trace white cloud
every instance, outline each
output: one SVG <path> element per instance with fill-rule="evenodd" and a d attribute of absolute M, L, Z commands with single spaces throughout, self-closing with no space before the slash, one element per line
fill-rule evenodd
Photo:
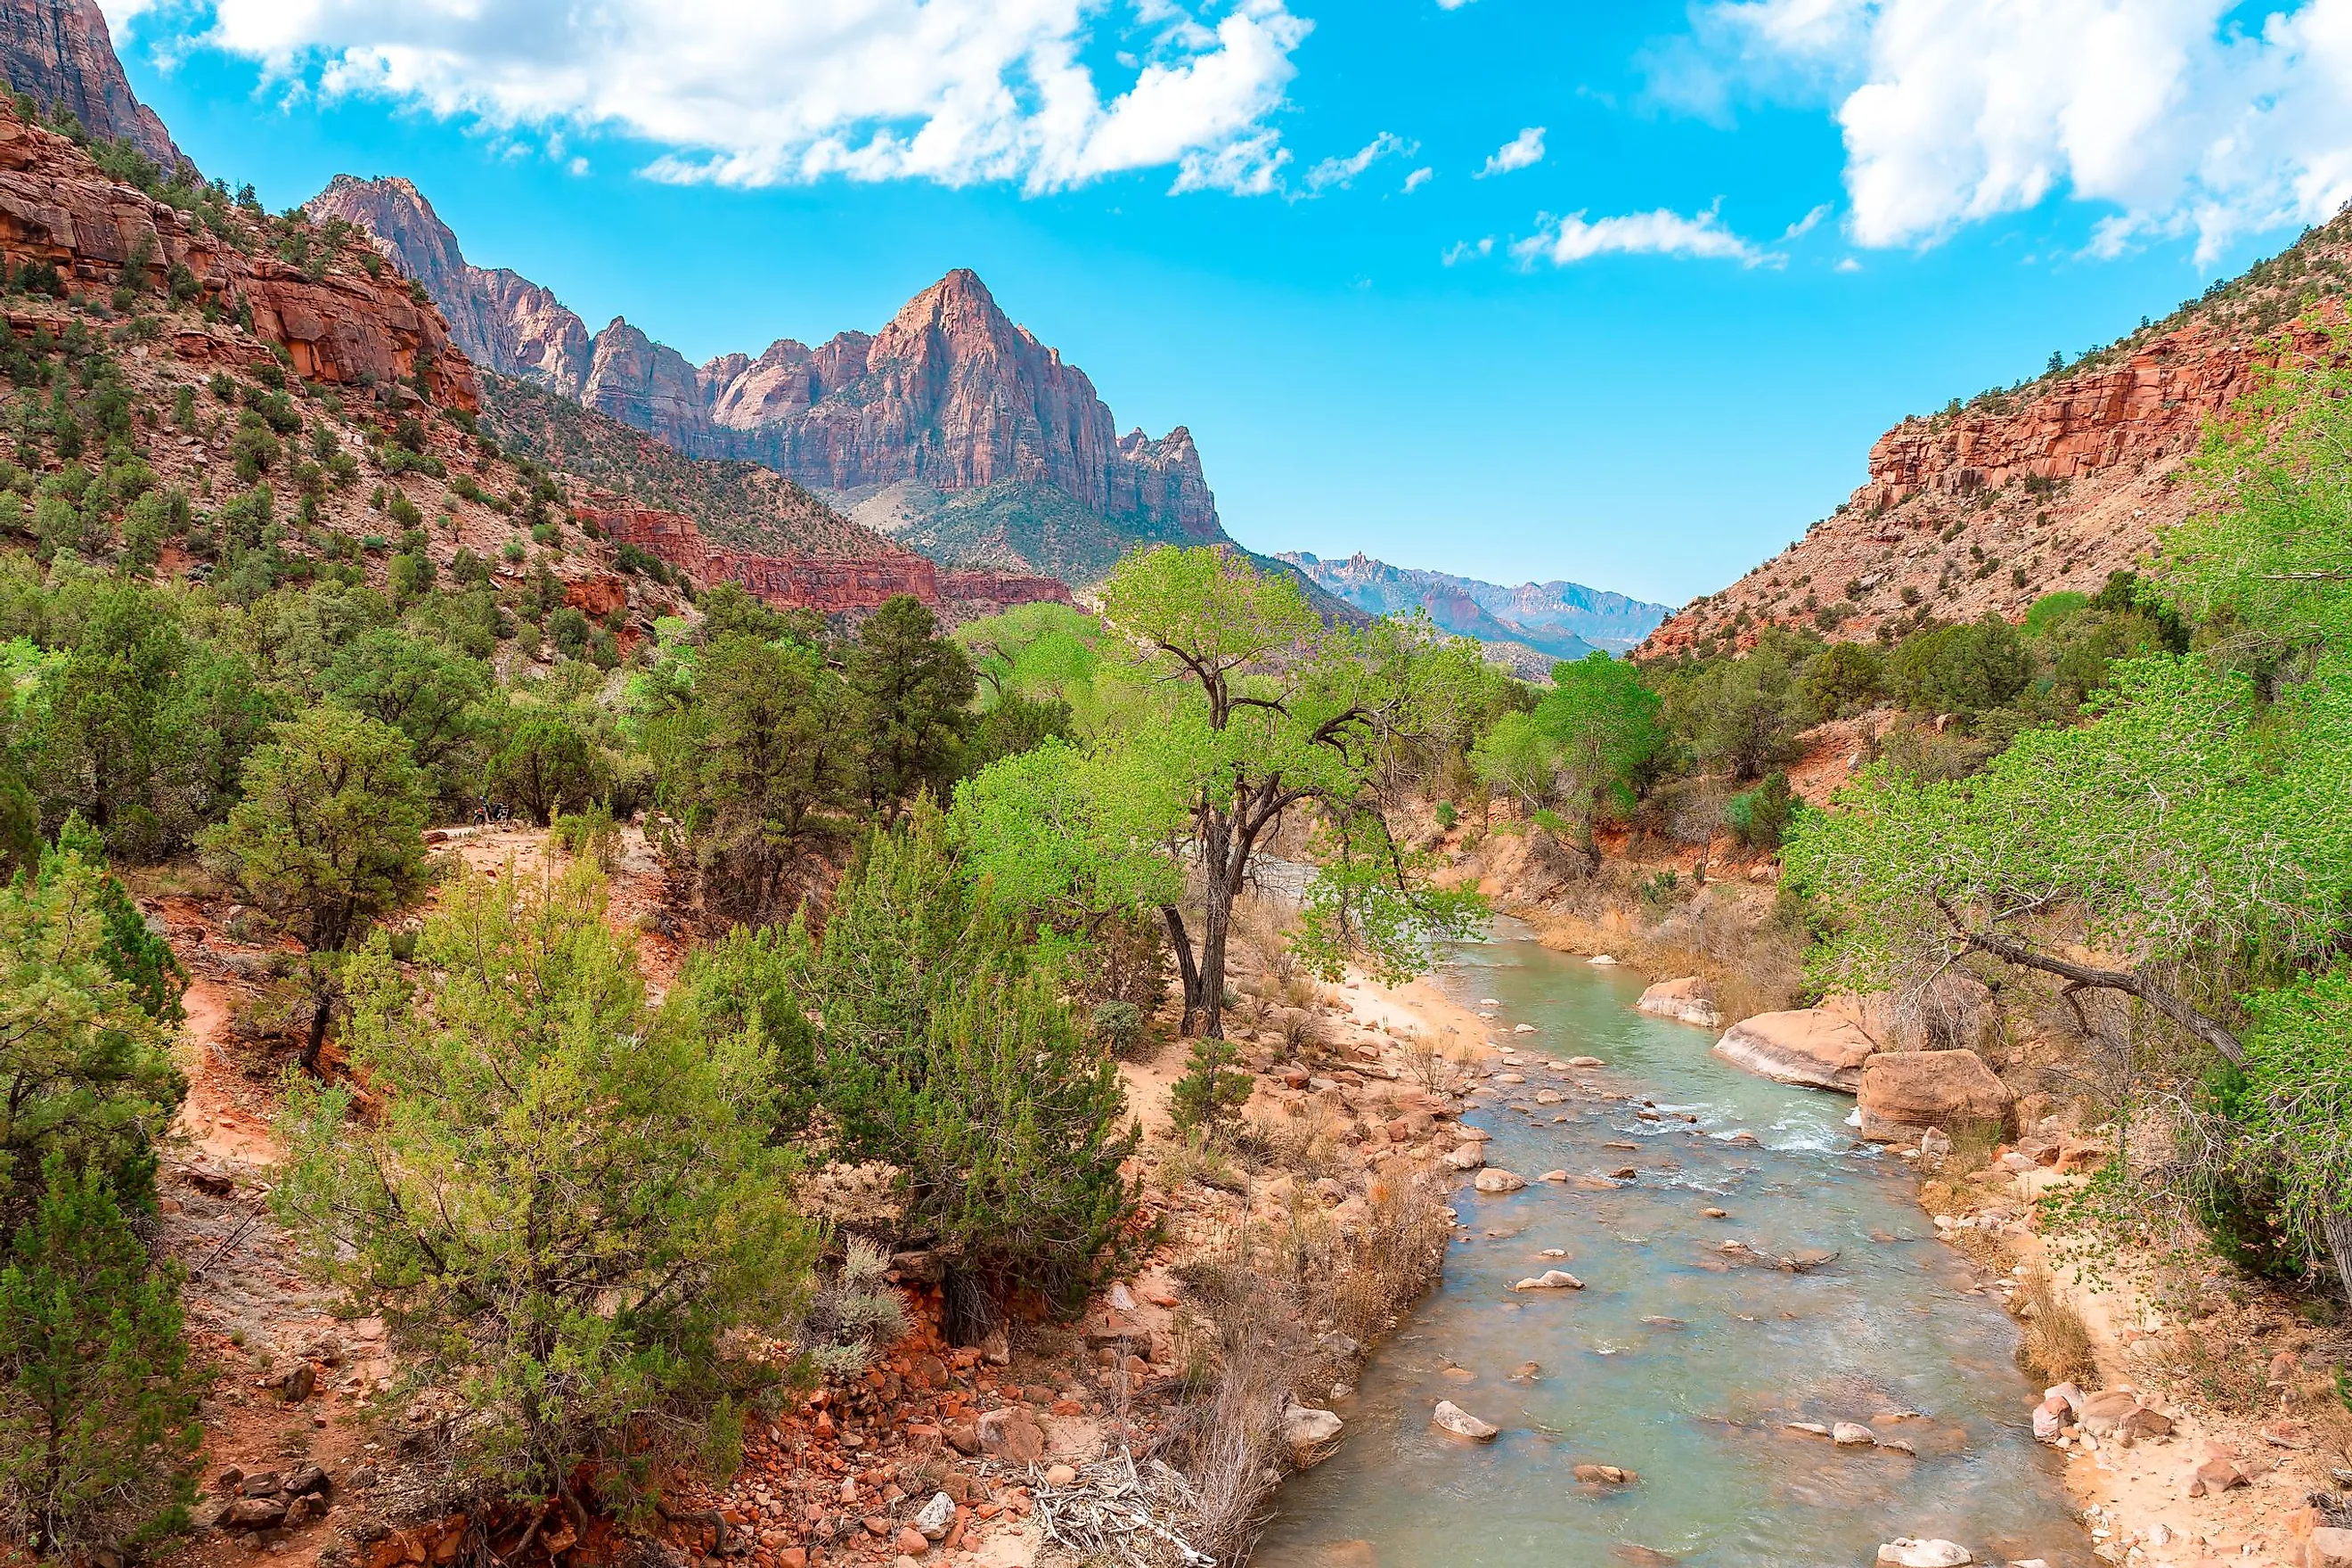
<path fill-rule="evenodd" d="M 1839 273 L 1857 273 L 1863 269 L 1860 262 L 1853 257 L 1843 258 L 1832 269 Z"/>
<path fill-rule="evenodd" d="M 1383 130 L 1358 152 L 1346 157 L 1327 158 L 1309 169 L 1304 180 L 1307 190 L 1311 194 L 1329 188 L 1345 189 L 1377 161 L 1393 155 L 1409 157 L 1418 151 L 1418 143 Z"/>
<path fill-rule="evenodd" d="M 1481 179 L 1530 166 L 1541 161 L 1545 155 L 1545 127 L 1538 126 L 1522 129 L 1515 138 L 1488 157 L 1484 166 L 1474 177 Z"/>
<path fill-rule="evenodd" d="M 1832 211 L 1831 204 L 1823 203 L 1813 207 L 1801 219 L 1790 226 L 1780 237 L 1780 243 L 1787 243 L 1805 236 L 1817 226 Z"/>
<path fill-rule="evenodd" d="M 1853 238 L 1874 247 L 1930 244 L 1973 222 L 2034 206 L 2057 193 L 2113 208 L 2095 226 L 2090 249 L 2107 255 L 2155 235 L 2195 234 L 2200 260 L 2210 260 L 2236 235 L 2326 219 L 2352 196 L 2352 0 L 2288 0 L 2256 18 L 2234 0 L 1701 0 L 1689 34 L 1651 53 L 1651 91 L 1671 105 L 1721 118 L 1740 96 L 1827 104 L 1843 132 Z"/>
<path fill-rule="evenodd" d="M 202 40 L 327 97 L 370 94 L 498 128 L 607 131 L 667 148 L 644 172 L 664 181 L 761 186 L 827 178 L 1017 182 L 1033 193 L 1062 189 L 1126 171 L 1173 167 L 1176 190 L 1272 191 L 1289 155 L 1271 122 L 1297 70 L 1292 56 L 1313 25 L 1273 0 L 602 0 L 594 5 L 551 7 L 542 0 L 178 0 L 211 16 Z M 1138 64 L 1108 83 L 1088 58 L 1108 35 L 1126 42 Z M 153 0 L 107 0 L 125 14 Z"/>
<path fill-rule="evenodd" d="M 1407 176 L 1402 186 L 1403 194 L 1410 194 L 1434 177 L 1433 168 L 1424 166 L 1413 170 Z"/>
<path fill-rule="evenodd" d="M 1458 10 L 1472 3 L 1472 0 L 1435 0 L 1441 10 L 1449 11 Z"/>
<path fill-rule="evenodd" d="M 1475 242 L 1464 241 L 1450 247 L 1441 257 L 1442 264 L 1450 268 L 1466 261 L 1483 258 L 1492 254 L 1496 243 L 1494 236 L 1487 236 Z"/>
<path fill-rule="evenodd" d="M 1543 260 L 1564 267 L 1604 254 L 1657 255 L 1736 260 L 1745 267 L 1780 264 L 1785 258 L 1761 248 L 1721 226 L 1718 213 L 1713 209 L 1685 216 L 1662 208 L 1653 212 L 1607 216 L 1589 221 L 1581 211 L 1558 219 L 1540 218 L 1538 234 L 1512 243 L 1509 255 L 1524 268 Z"/>

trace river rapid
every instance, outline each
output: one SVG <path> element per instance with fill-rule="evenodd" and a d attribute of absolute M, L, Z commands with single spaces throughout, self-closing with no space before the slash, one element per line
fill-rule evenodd
<path fill-rule="evenodd" d="M 2071 1513 L 2056 1460 L 2032 1439 L 2026 1414 L 2039 1393 L 2014 1364 L 2018 1329 L 1926 1223 L 1903 1162 L 1857 1142 L 1844 1124 L 1851 1100 L 1757 1079 L 1711 1056 L 1712 1033 L 1634 1013 L 1640 979 L 1545 949 L 1506 921 L 1489 941 L 1459 947 L 1436 982 L 1468 1006 L 1493 997 L 1491 1037 L 1521 1058 L 1482 1084 L 1464 1119 L 1492 1132 L 1488 1163 L 1528 1178 L 1525 1191 L 1489 1197 L 1464 1185 L 1454 1200 L 1461 1222 L 1440 1284 L 1372 1358 L 1356 1393 L 1333 1404 L 1348 1426 L 1338 1455 L 1286 1483 L 1256 1562 L 1263 1568 L 1515 1568 L 1680 1563 L 1706 1568 L 1850 1568 L 1897 1536 L 1943 1537 L 1970 1548 L 1979 1563 L 2040 1558 L 2055 1568 L 2092 1568 L 2087 1540 Z M 1857 1422 L 1917 1450 L 1841 1447 L 1783 1424 Z M 1428 1425 L 1441 1398 L 1503 1428 L 1493 1443 L 1469 1445 Z M 1796 1274 L 1721 1250 L 1732 1239 L 1769 1256 L 1834 1251 L 1832 1262 Z M 1514 1293 L 1511 1282 L 1558 1268 L 1581 1278 L 1585 1289 Z M 1579 1483 L 1575 1465 L 1616 1465 L 1640 1474 L 1626 1487 Z M 1572 1072 L 1558 1065 L 1578 1054 L 1602 1058 L 1603 1070 Z M 1534 1102 L 1547 1086 L 1567 1095 L 1559 1105 Z M 1555 1168 L 1571 1173 L 1568 1185 L 1536 1180 Z"/>

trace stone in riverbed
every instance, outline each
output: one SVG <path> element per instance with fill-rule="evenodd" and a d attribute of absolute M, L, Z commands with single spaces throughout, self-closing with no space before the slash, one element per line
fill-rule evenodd
<path fill-rule="evenodd" d="M 1869 1427 L 1857 1423 L 1839 1422 L 1832 1425 L 1832 1435 L 1833 1442 L 1840 1447 L 1870 1446 L 1874 1443 L 1874 1436 Z"/>
<path fill-rule="evenodd" d="M 1431 1423 L 1442 1431 L 1474 1441 L 1491 1441 L 1497 1436 L 1499 1428 L 1474 1415 L 1449 1401 L 1442 1400 L 1436 1403 Z"/>
<path fill-rule="evenodd" d="M 1479 1172 L 1474 1182 L 1475 1189 L 1482 1194 L 1501 1194 L 1520 1190 L 1528 1184 L 1525 1179 L 1508 1171 L 1498 1168 L 1488 1168 Z"/>
<path fill-rule="evenodd" d="M 1961 1568 L 1975 1562 L 1973 1555 L 1966 1549 L 1951 1542 L 1938 1539 L 1900 1538 L 1879 1548 L 1876 1561 L 1892 1568 Z"/>
<path fill-rule="evenodd" d="M 1616 1486 L 1631 1484 L 1640 1479 L 1637 1471 L 1615 1466 L 1587 1463 L 1576 1465 L 1573 1469 L 1574 1478 L 1580 1482 Z"/>
<path fill-rule="evenodd" d="M 1455 1170 L 1475 1170 L 1486 1163 L 1482 1144 L 1477 1142 L 1462 1143 L 1444 1157 L 1444 1163 Z"/>
<path fill-rule="evenodd" d="M 1601 1068 L 1605 1065 L 1601 1059 L 1591 1056 L 1579 1056 L 1569 1058 L 1565 1065 L 1570 1068 Z"/>
<path fill-rule="evenodd" d="M 1714 1048 L 1715 1054 L 1745 1069 L 1777 1081 L 1854 1093 L 1859 1089 L 1863 1064 L 1879 1049 L 1876 1043 L 1849 1018 L 1818 1007 L 1763 1014 L 1741 1021 L 1724 1033 Z"/>
<path fill-rule="evenodd" d="M 1569 1180 L 1569 1173 L 1564 1170 L 1555 1170 L 1543 1173 L 1538 1179 L 1546 1183 L 1563 1184 Z"/>
<path fill-rule="evenodd" d="M 1657 983 L 1645 990 L 1635 1005 L 1639 1011 L 1708 1028 L 1720 1028 L 1721 1020 L 1711 984 L 1703 977 L 1688 976 Z"/>
<path fill-rule="evenodd" d="M 1285 1411 L 1281 1434 L 1295 1463 L 1301 1468 L 1309 1468 L 1328 1457 L 1345 1424 L 1334 1412 L 1293 1405 Z"/>
<path fill-rule="evenodd" d="M 1584 1289 L 1582 1280 L 1561 1269 L 1551 1269 L 1538 1277 L 1519 1279 L 1510 1287 L 1515 1291 L 1565 1289 L 1578 1290 Z"/>

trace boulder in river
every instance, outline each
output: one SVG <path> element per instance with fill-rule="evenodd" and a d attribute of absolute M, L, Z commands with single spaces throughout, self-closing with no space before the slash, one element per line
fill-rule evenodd
<path fill-rule="evenodd" d="M 1601 1059 L 1589 1055 L 1574 1057 L 1568 1059 L 1565 1065 L 1570 1068 L 1597 1068 L 1605 1065 Z"/>
<path fill-rule="evenodd" d="M 1496 1168 L 1488 1168 L 1480 1171 L 1474 1182 L 1475 1189 L 1482 1194 L 1507 1194 L 1522 1189 L 1528 1184 L 1525 1179 L 1511 1172 Z"/>
<path fill-rule="evenodd" d="M 1832 1441 L 1839 1447 L 1863 1447 L 1874 1445 L 1874 1437 L 1869 1426 L 1851 1422 L 1839 1422 L 1832 1425 Z"/>
<path fill-rule="evenodd" d="M 1432 1425 L 1447 1433 L 1474 1441 L 1492 1441 L 1497 1435 L 1500 1428 L 1474 1415 L 1446 1399 L 1436 1402 L 1432 1419 Z"/>
<path fill-rule="evenodd" d="M 2005 1132 L 2013 1116 L 2014 1095 L 1971 1049 L 1876 1053 L 1862 1064 L 1857 1086 L 1862 1136 L 1874 1142 L 1891 1142 L 1919 1137 L 1930 1130 L 1950 1133 L 1967 1128 L 1989 1127 Z"/>
<path fill-rule="evenodd" d="M 1468 1171 L 1476 1169 L 1486 1163 L 1482 1143 L 1478 1142 L 1465 1142 L 1444 1156 L 1444 1163 L 1455 1170 Z"/>
<path fill-rule="evenodd" d="M 1962 1568 L 1976 1562 L 1971 1552 L 1953 1542 L 1937 1539 L 1900 1538 L 1879 1548 L 1876 1560 L 1878 1563 L 1895 1568 Z"/>
<path fill-rule="evenodd" d="M 1714 1053 L 1743 1068 L 1780 1082 L 1854 1093 L 1859 1089 L 1863 1064 L 1879 1049 L 1876 1043 L 1850 1019 L 1822 1009 L 1799 1009 L 1755 1016 L 1732 1026 L 1717 1043 Z"/>
<path fill-rule="evenodd" d="M 1282 1418 L 1282 1436 L 1295 1464 L 1307 1468 L 1328 1457 L 1330 1447 L 1341 1432 L 1344 1422 L 1332 1411 L 1311 1408 L 1293 1404 L 1286 1408 Z"/>
<path fill-rule="evenodd" d="M 1687 976 L 1658 983 L 1647 988 L 1635 1005 L 1639 1011 L 1708 1028 L 1720 1028 L 1721 1019 L 1712 985 L 1702 976 Z"/>
<path fill-rule="evenodd" d="M 1632 1484 L 1639 1479 L 1638 1471 L 1616 1466 L 1587 1463 L 1576 1465 L 1573 1468 L 1574 1478 L 1580 1482 L 1615 1486 Z"/>
<path fill-rule="evenodd" d="M 1583 1289 L 1583 1282 L 1575 1276 L 1560 1269 L 1549 1269 L 1540 1276 L 1519 1279 L 1510 1289 L 1517 1291 L 1563 1289 L 1579 1290 Z"/>

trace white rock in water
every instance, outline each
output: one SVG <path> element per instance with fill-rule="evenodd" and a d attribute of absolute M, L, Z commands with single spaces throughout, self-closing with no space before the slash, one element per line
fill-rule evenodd
<path fill-rule="evenodd" d="M 1615 966 L 1619 962 L 1612 956 L 1605 953 L 1592 956 L 1589 961 L 1591 964 L 1598 966 Z"/>
<path fill-rule="evenodd" d="M 1561 1269 L 1549 1269 L 1539 1277 L 1524 1279 L 1515 1283 L 1510 1289 L 1516 1291 L 1559 1289 L 1580 1289 L 1584 1288 L 1581 1279 Z"/>
<path fill-rule="evenodd" d="M 1522 1189 L 1527 1185 L 1525 1179 L 1511 1172 L 1496 1168 L 1488 1168 L 1479 1172 L 1474 1182 L 1475 1189 L 1483 1194 L 1506 1194 Z"/>
<path fill-rule="evenodd" d="M 1514 1034 L 1523 1034 L 1536 1032 L 1536 1026 L 1527 1023 L 1520 1023 L 1514 1026 Z"/>
<path fill-rule="evenodd" d="M 1486 1159 L 1481 1142 L 1467 1142 L 1457 1147 L 1444 1157 L 1444 1163 L 1454 1169 L 1465 1171 L 1475 1170 L 1485 1164 Z"/>
<path fill-rule="evenodd" d="M 1572 1068 L 1600 1068 L 1605 1065 L 1601 1059 L 1591 1056 L 1579 1056 L 1568 1059 L 1566 1066 Z"/>
<path fill-rule="evenodd" d="M 1877 1563 L 1897 1568 L 1961 1568 L 1976 1561 L 1968 1550 L 1951 1542 L 1938 1539 L 1921 1540 L 1911 1538 L 1901 1538 L 1893 1542 L 1882 1545 L 1877 1552 Z"/>
<path fill-rule="evenodd" d="M 1500 1005 L 1497 999 L 1490 997 L 1484 997 L 1479 999 L 1478 1005 L 1485 1007 L 1495 1007 Z"/>
<path fill-rule="evenodd" d="M 1833 1425 L 1832 1434 L 1833 1442 L 1840 1446 L 1869 1446 L 1874 1442 L 1874 1435 L 1866 1426 L 1850 1422 L 1840 1422 Z"/>
<path fill-rule="evenodd" d="M 1436 1404 L 1431 1423 L 1441 1429 L 1463 1437 L 1477 1441 L 1490 1441 L 1497 1436 L 1497 1427 L 1473 1415 L 1449 1401 L 1441 1400 Z"/>
<path fill-rule="evenodd" d="M 1858 1104 L 1856 1108 L 1845 1120 L 1844 1124 L 1854 1129 L 1859 1129 L 1862 1125 L 1862 1117 Z"/>
<path fill-rule="evenodd" d="M 1546 1183 L 1563 1184 L 1569 1180 L 1569 1174 L 1563 1168 L 1544 1173 L 1538 1179 Z M 1565 1256 L 1561 1253 L 1554 1251 L 1547 1255 L 1553 1256 Z"/>
<path fill-rule="evenodd" d="M 914 1528 L 928 1540 L 937 1542 L 945 1536 L 953 1521 L 955 1510 L 954 1500 L 943 1492 L 938 1492 L 926 1503 L 912 1521 Z"/>

